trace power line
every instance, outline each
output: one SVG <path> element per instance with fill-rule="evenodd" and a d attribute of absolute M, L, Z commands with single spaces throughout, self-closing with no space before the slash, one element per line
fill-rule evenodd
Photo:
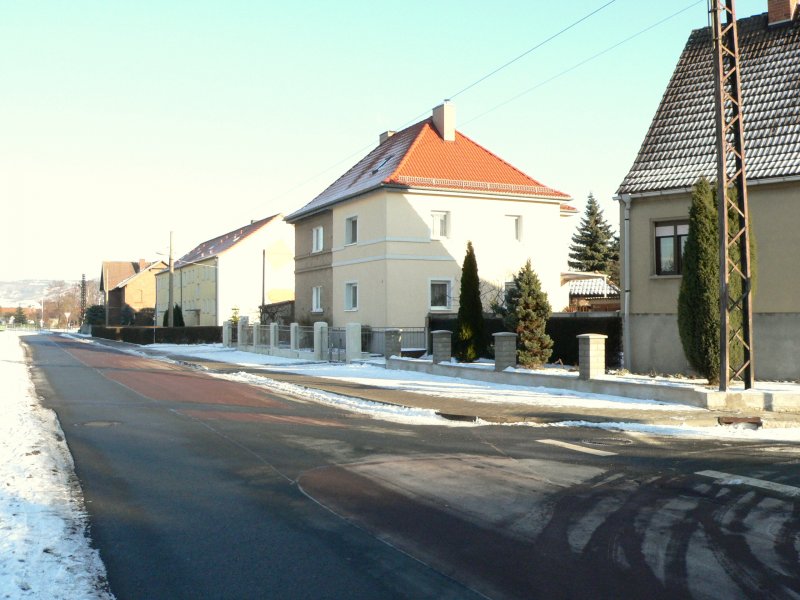
<path fill-rule="evenodd" d="M 593 16 L 615 2 L 617 0 L 610 0 L 610 1 L 591 12 L 532 47 L 521 54 L 473 82 L 448 98 L 452 99 L 465 92 L 501 71 L 522 58 L 553 40 L 565 33 L 579 24 Z"/>
<path fill-rule="evenodd" d="M 630 36 L 585 59 L 531 87 L 483 112 L 469 120 L 464 122 L 464 126 L 479 119 L 545 85 L 612 51 L 622 45 L 636 38 L 653 29 L 674 18 L 706 0 L 697 0 L 691 4 L 649 26 Z"/>
<path fill-rule="evenodd" d="M 615 2 L 617 0 L 611 0 L 548 37 L 514 58 L 474 81 L 454 94 L 449 95 L 447 99 L 453 99 L 493 76 L 524 57 L 545 45 L 596 14 Z M 429 113 L 423 112 L 400 126 L 399 130 L 416 122 Z"/>

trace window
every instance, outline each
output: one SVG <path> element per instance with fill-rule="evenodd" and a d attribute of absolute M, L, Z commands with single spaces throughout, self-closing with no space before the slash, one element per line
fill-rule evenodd
<path fill-rule="evenodd" d="M 311 312 L 319 313 L 323 312 L 322 303 L 322 286 L 316 286 L 312 288 L 312 305 Z"/>
<path fill-rule="evenodd" d="M 677 275 L 682 273 L 682 257 L 688 234 L 689 227 L 687 221 L 677 222 L 655 223 L 655 233 L 656 275 Z"/>
<path fill-rule="evenodd" d="M 314 253 L 322 251 L 324 246 L 323 235 L 323 227 L 319 226 L 312 229 L 312 253 Z"/>
<path fill-rule="evenodd" d="M 430 310 L 449 310 L 451 307 L 451 280 L 430 280 Z"/>
<path fill-rule="evenodd" d="M 431 213 L 431 239 L 439 239 L 448 238 L 450 233 L 449 212 L 436 211 Z"/>
<path fill-rule="evenodd" d="M 358 282 L 349 282 L 345 284 L 345 310 L 349 311 L 353 311 L 358 310 Z"/>
<path fill-rule="evenodd" d="M 522 234 L 521 221 L 521 216 L 517 215 L 506 215 L 507 222 L 508 224 L 506 229 L 512 240 L 521 241 Z"/>
<path fill-rule="evenodd" d="M 345 245 L 356 244 L 358 240 L 358 217 L 350 217 L 345 220 Z"/>

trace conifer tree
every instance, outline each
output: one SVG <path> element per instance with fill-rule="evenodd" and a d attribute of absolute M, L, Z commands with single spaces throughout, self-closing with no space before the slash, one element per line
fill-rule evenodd
<path fill-rule="evenodd" d="M 678 328 L 685 356 L 691 367 L 714 384 L 719 382 L 721 361 L 720 348 L 719 233 L 716 191 L 707 180 L 701 179 L 694 185 L 689 220 L 689 231 L 682 258 L 683 272 L 678 301 Z M 757 268 L 755 237 L 750 231 L 750 260 L 751 280 L 754 293 Z M 739 343 L 729 345 L 731 363 L 741 363 L 744 349 Z M 741 284 L 738 277 L 732 277 L 730 283 L 729 296 L 736 297 L 740 296 Z M 729 325 L 732 331 L 741 327 L 741 312 L 733 311 Z M 736 211 L 732 209 L 729 214 L 729 228 L 738 227 Z M 734 205 L 736 189 L 730 189 L 727 194 Z M 733 251 L 732 258 L 738 263 L 738 251 Z"/>
<path fill-rule="evenodd" d="M 693 369 L 713 383 L 719 382 L 720 359 L 719 336 L 720 327 L 719 300 L 719 256 L 717 216 L 712 188 L 707 180 L 701 179 L 695 184 L 692 194 L 692 203 L 689 215 L 689 230 L 682 258 L 683 271 L 678 300 L 678 328 L 685 356 Z"/>
<path fill-rule="evenodd" d="M 591 192 L 588 199 L 584 215 L 572 239 L 568 263 L 571 268 L 581 271 L 590 272 L 600 272 L 611 276 L 618 273 L 619 251 L 619 243 L 613 232 L 611 225 L 607 222 L 599 205 Z"/>
<path fill-rule="evenodd" d="M 182 314 L 182 310 L 179 304 L 175 304 L 173 308 L 173 327 L 181 327 L 185 326 L 184 320 Z M 163 325 L 164 327 L 168 326 L 168 313 L 169 312 L 165 311 L 163 319 Z"/>
<path fill-rule="evenodd" d="M 516 329 L 518 336 L 518 360 L 520 365 L 527 368 L 537 368 L 546 363 L 552 353 L 553 341 L 545 332 L 547 321 L 551 313 L 551 308 L 546 293 L 541 289 L 541 285 L 537 275 L 532 268 L 529 259 L 514 279 L 519 291 L 515 313 L 517 322 Z"/>
<path fill-rule="evenodd" d="M 462 267 L 460 288 L 459 305 L 454 343 L 454 354 L 459 360 L 471 362 L 477 360 L 485 353 L 487 345 L 482 305 L 479 286 L 478 267 L 472 243 L 468 241 L 466 253 Z"/>
<path fill-rule="evenodd" d="M 27 316 L 26 316 L 24 311 L 21 306 L 18 306 L 14 313 L 14 325 L 26 325 L 28 322 Z"/>

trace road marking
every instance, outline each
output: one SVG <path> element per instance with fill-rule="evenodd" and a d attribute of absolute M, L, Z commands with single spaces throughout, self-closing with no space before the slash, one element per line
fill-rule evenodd
<path fill-rule="evenodd" d="M 745 485 L 777 492 L 791 496 L 800 496 L 800 488 L 793 486 L 781 484 L 759 479 L 711 470 L 697 471 L 696 474 L 718 480 L 719 484 L 734 485 Z"/>
<path fill-rule="evenodd" d="M 538 442 L 551 445 L 557 446 L 576 451 L 599 456 L 612 456 L 618 453 L 586 447 L 557 440 L 549 439 L 539 439 Z"/>

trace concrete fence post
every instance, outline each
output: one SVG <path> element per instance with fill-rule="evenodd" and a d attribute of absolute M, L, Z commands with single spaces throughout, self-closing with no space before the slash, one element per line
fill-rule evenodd
<path fill-rule="evenodd" d="M 260 323 L 255 323 L 253 326 L 253 344 L 256 348 L 262 344 L 261 335 L 262 332 Z"/>
<path fill-rule="evenodd" d="M 279 345 L 279 331 L 277 323 L 270 323 L 269 330 L 269 344 L 271 348 L 277 348 Z"/>
<path fill-rule="evenodd" d="M 452 332 L 447 330 L 439 330 L 431 332 L 432 338 L 433 363 L 436 364 L 443 362 L 450 362 L 452 355 Z"/>
<path fill-rule="evenodd" d="M 600 375 L 604 375 L 606 367 L 605 360 L 605 342 L 608 336 L 600 334 L 582 334 L 577 336 L 579 343 L 579 378 L 585 380 L 591 379 Z"/>
<path fill-rule="evenodd" d="M 385 350 L 384 354 L 387 359 L 393 356 L 401 357 L 401 349 L 402 333 L 400 329 L 385 329 Z"/>
<path fill-rule="evenodd" d="M 222 329 L 222 341 L 224 347 L 231 347 L 232 325 L 230 321 L 224 321 Z"/>
<path fill-rule="evenodd" d="M 507 368 L 517 366 L 517 347 L 516 349 L 517 334 L 509 332 L 499 332 L 493 334 L 494 340 L 495 366 L 495 371 L 503 371 Z"/>
<path fill-rule="evenodd" d="M 314 322 L 314 359 L 322 361 L 327 360 L 328 356 L 327 355 L 329 342 L 328 341 L 328 323 L 324 322 Z"/>
<path fill-rule="evenodd" d="M 353 360 L 360 359 L 362 355 L 361 348 L 361 323 L 348 323 L 346 326 L 346 362 L 351 363 Z"/>
<path fill-rule="evenodd" d="M 298 350 L 299 342 L 299 323 L 290 323 L 290 350 Z"/>
<path fill-rule="evenodd" d="M 237 326 L 237 343 L 238 347 L 247 347 L 247 330 L 249 326 L 249 318 L 245 316 L 246 317 L 240 317 Z"/>

